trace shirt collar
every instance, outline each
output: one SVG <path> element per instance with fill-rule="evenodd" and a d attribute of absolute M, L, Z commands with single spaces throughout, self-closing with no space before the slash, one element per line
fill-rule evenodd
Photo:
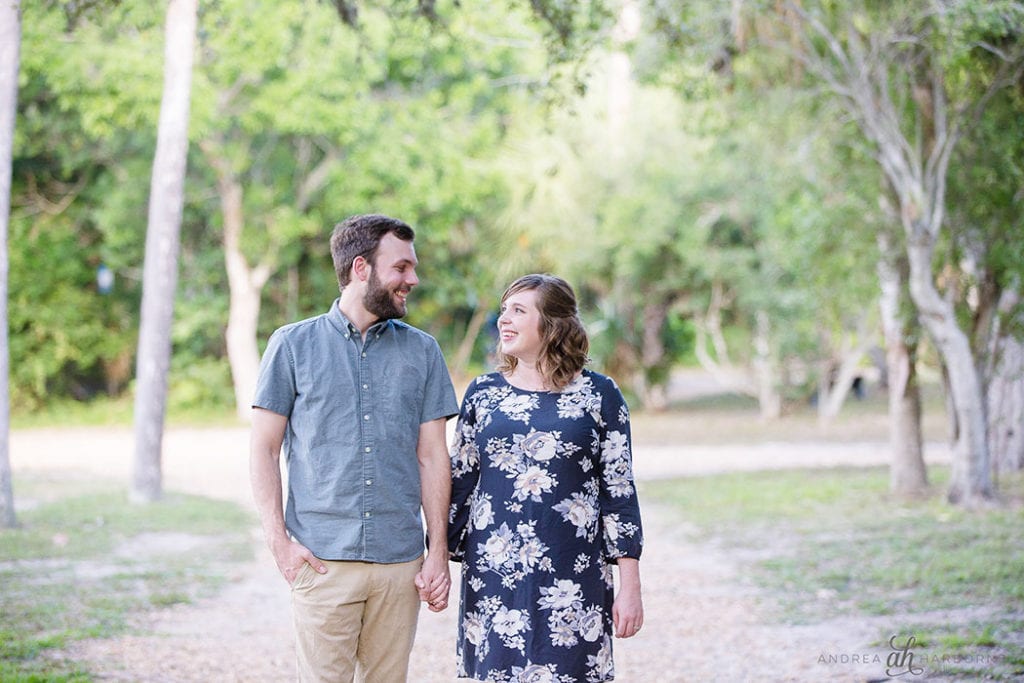
<path fill-rule="evenodd" d="M 340 297 L 335 299 L 328 313 L 328 318 L 340 332 L 348 336 L 358 336 L 360 332 L 341 310 L 339 305 L 340 301 Z M 367 336 L 372 334 L 378 337 L 394 327 L 395 321 L 391 319 L 387 319 L 376 322 L 367 329 Z"/>

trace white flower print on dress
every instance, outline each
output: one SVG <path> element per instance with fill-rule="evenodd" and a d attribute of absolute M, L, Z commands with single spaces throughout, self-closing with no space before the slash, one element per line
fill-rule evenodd
<path fill-rule="evenodd" d="M 634 538 L 639 530 L 639 527 L 635 523 L 621 521 L 618 513 L 612 513 L 604 516 L 603 524 L 606 553 L 609 558 L 618 558 L 623 556 L 624 552 L 619 546 L 621 540 L 628 538 L 630 539 Z"/>
<path fill-rule="evenodd" d="M 472 503 L 470 511 L 470 521 L 474 528 L 480 530 L 484 529 L 495 522 L 495 518 L 491 503 L 492 497 L 490 494 L 482 493 L 475 497 Z"/>
<path fill-rule="evenodd" d="M 474 426 L 464 424 L 460 421 L 458 427 L 460 434 L 452 448 L 450 453 L 452 464 L 452 476 L 457 477 L 476 469 L 479 465 L 479 453 L 474 439 L 475 431 Z"/>
<path fill-rule="evenodd" d="M 486 541 L 478 544 L 477 571 L 484 573 L 494 573 L 501 577 L 502 586 L 510 587 L 523 577 L 537 570 L 550 571 L 550 563 L 545 556 L 549 549 L 536 535 L 534 527 L 535 521 L 518 525 L 514 532 L 505 521 L 496 529 L 491 531 Z"/>
<path fill-rule="evenodd" d="M 491 465 L 499 469 L 504 472 L 514 473 L 518 471 L 519 464 L 521 459 L 517 453 L 511 449 L 505 439 L 492 438 L 486 443 L 485 450 L 489 455 Z"/>
<path fill-rule="evenodd" d="M 604 619 L 602 611 L 595 607 L 585 611 L 579 621 L 579 631 L 584 641 L 591 642 L 595 642 L 603 635 Z"/>
<path fill-rule="evenodd" d="M 588 666 L 592 669 L 588 672 L 587 683 L 597 683 L 603 681 L 609 680 L 614 677 L 614 668 L 611 649 L 611 642 L 609 637 L 605 635 L 600 649 L 597 655 L 588 655 Z"/>
<path fill-rule="evenodd" d="M 493 629 L 498 633 L 504 636 L 515 636 L 529 629 L 529 618 L 527 613 L 517 609 L 509 610 L 503 605 L 494 616 L 493 621 Z"/>
<path fill-rule="evenodd" d="M 565 579 L 555 581 L 554 585 L 550 587 L 540 587 L 541 598 L 538 601 L 541 609 L 560 609 L 572 606 L 577 603 L 582 599 L 581 588 L 579 584 L 571 580 Z"/>
<path fill-rule="evenodd" d="M 552 664 L 531 664 L 528 659 L 526 667 L 514 666 L 512 670 L 512 682 L 517 683 L 557 683 L 557 666 Z"/>
<path fill-rule="evenodd" d="M 602 443 L 602 462 L 609 463 L 617 461 L 623 457 L 623 452 L 627 445 L 626 435 L 621 432 L 612 430 L 606 433 L 605 439 Z"/>
<path fill-rule="evenodd" d="M 483 619 L 476 613 L 469 612 L 465 616 L 463 623 L 464 633 L 467 640 L 477 646 L 485 643 L 486 629 Z"/>
<path fill-rule="evenodd" d="M 455 441 L 461 449 L 452 452 L 453 494 L 458 489 L 456 524 L 461 526 L 448 535 L 451 548 L 464 535 L 463 591 L 460 609 L 457 667 L 460 676 L 490 683 L 602 683 L 614 677 L 611 656 L 612 617 L 604 609 L 614 600 L 614 558 L 638 555 L 641 548 L 640 517 L 631 475 L 628 413 L 620 393 L 608 377 L 586 370 L 562 392 L 524 392 L 511 386 L 498 372 L 482 376 L 467 389 Z"/>
<path fill-rule="evenodd" d="M 581 375 L 566 387 L 558 398 L 557 405 L 558 414 L 559 418 L 580 419 L 587 415 L 591 416 L 599 426 L 603 426 L 604 422 L 601 416 L 601 399 L 589 377 Z"/>
<path fill-rule="evenodd" d="M 530 411 L 535 409 L 539 406 L 538 398 L 534 395 L 520 395 L 509 391 L 502 399 L 498 405 L 498 409 L 507 415 L 510 419 L 525 423 L 529 422 Z"/>
<path fill-rule="evenodd" d="M 518 444 L 527 457 L 539 462 L 547 462 L 556 456 L 559 432 L 550 433 L 539 431 L 531 430 L 531 432 L 521 439 Z"/>
<path fill-rule="evenodd" d="M 552 509 L 561 512 L 563 519 L 576 527 L 576 537 L 584 537 L 591 541 L 595 538 L 597 531 L 598 512 L 596 496 L 582 494 L 575 491 L 570 499 L 564 499 Z"/>
<path fill-rule="evenodd" d="M 523 501 L 528 498 L 536 502 L 541 502 L 541 494 L 550 492 L 557 483 L 556 479 L 544 469 L 537 466 L 530 466 L 527 470 L 519 474 L 515 479 L 513 496 L 518 500 Z"/>

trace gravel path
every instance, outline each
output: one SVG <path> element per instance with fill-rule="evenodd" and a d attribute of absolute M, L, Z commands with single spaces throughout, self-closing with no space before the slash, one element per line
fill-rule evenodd
<path fill-rule="evenodd" d="M 663 509 L 642 500 L 647 544 L 641 565 L 646 617 L 640 636 L 615 642 L 616 680 L 631 683 L 727 681 L 860 681 L 883 678 L 887 652 L 869 645 L 886 625 L 870 619 L 847 619 L 805 627 L 778 626 L 763 618 L 762 595 L 741 576 L 736 561 L 718 550 L 692 541 L 687 529 Z M 140 618 L 131 634 L 116 638 L 77 642 L 65 655 L 83 663 L 99 680 L 160 682 L 213 681 L 275 682 L 292 680 L 293 654 L 288 591 L 255 529 L 256 560 L 237 567 L 227 588 L 214 599 L 160 610 Z M 635 468 L 639 480 L 744 469 L 884 464 L 885 444 L 765 444 L 754 446 L 659 447 L 636 445 Z M 164 487 L 236 501 L 252 509 L 247 472 L 247 433 L 245 429 L 170 429 L 165 437 Z M 11 459 L 14 472 L 55 468 L 129 480 L 132 438 L 129 430 L 88 428 L 82 429 L 17 431 L 11 434 Z M 454 680 L 455 610 L 437 615 L 423 609 L 410 672 L 411 683 L 448 683 Z M 928 462 L 949 460 L 943 448 L 929 447 Z"/>

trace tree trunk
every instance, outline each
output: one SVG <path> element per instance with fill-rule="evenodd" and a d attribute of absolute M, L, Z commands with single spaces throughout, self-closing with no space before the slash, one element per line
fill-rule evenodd
<path fill-rule="evenodd" d="M 991 358 L 992 362 L 987 392 L 989 446 L 993 461 L 994 477 L 1000 473 L 1024 470 L 1024 341 L 1006 331 L 1005 316 L 1011 315 L 1021 301 L 1017 290 L 1008 290 L 1003 292 L 998 310 L 996 328 L 992 340 Z"/>
<path fill-rule="evenodd" d="M 921 429 L 921 396 L 916 374 L 916 359 L 919 324 L 907 300 L 908 263 L 900 256 L 891 236 L 882 231 L 878 238 L 880 256 L 877 268 L 881 292 L 879 303 L 886 349 L 886 370 L 888 395 L 890 445 L 891 449 L 890 490 L 894 495 L 905 498 L 921 496 L 927 491 L 928 483 L 926 466 L 924 462 Z"/>
<path fill-rule="evenodd" d="M 243 190 L 236 178 L 226 170 L 228 161 L 219 164 L 218 182 L 223 218 L 225 261 L 229 285 L 229 314 L 225 337 L 234 390 L 237 416 L 242 422 L 249 422 L 251 415 L 251 403 L 255 393 L 260 361 L 257 338 L 262 289 L 269 278 L 270 268 L 264 264 L 251 269 L 242 251 L 241 242 L 244 227 Z"/>
<path fill-rule="evenodd" d="M 910 291 L 924 325 L 938 349 L 947 369 L 957 428 L 953 451 L 950 486 L 948 496 L 950 502 L 972 507 L 990 500 L 994 497 L 986 431 L 986 414 L 979 372 L 975 364 L 967 335 L 960 329 L 952 304 L 944 300 L 935 289 L 932 279 L 932 256 L 934 240 L 916 231 L 908 235 L 908 251 L 910 270 Z"/>
<path fill-rule="evenodd" d="M 932 278 L 934 250 L 944 224 L 947 175 L 951 157 L 964 129 L 979 117 L 995 91 L 1015 85 L 1019 79 L 1019 54 L 1006 56 L 982 96 L 957 108 L 948 106 L 943 56 L 931 50 L 929 41 L 906 40 L 901 27 L 862 35 L 849 12 L 839 14 L 845 33 L 841 41 L 822 21 L 821 15 L 807 12 L 796 2 L 786 4 L 800 19 L 803 32 L 801 56 L 809 66 L 849 108 L 866 138 L 875 145 L 875 156 L 898 201 L 900 220 L 905 233 L 911 298 L 919 311 L 921 322 L 933 341 L 947 369 L 956 430 L 949 500 L 969 507 L 985 503 L 994 496 L 980 363 L 973 355 L 969 337 L 959 326 L 952 303 L 943 300 Z"/>
<path fill-rule="evenodd" d="M 151 185 L 144 268 L 134 421 L 135 425 L 134 471 L 131 498 L 137 502 L 151 502 L 160 498 L 162 491 L 161 455 L 171 349 L 171 336 L 188 144 L 188 127 L 192 68 L 197 18 L 197 0 L 169 0 L 166 21 L 165 77 Z"/>
<path fill-rule="evenodd" d="M 450 363 L 451 374 L 458 378 L 465 378 L 468 373 L 468 369 L 474 347 L 478 336 L 485 323 L 490 312 L 486 307 L 478 306 L 467 325 L 462 339 Z"/>
<path fill-rule="evenodd" d="M 854 330 L 845 332 L 846 338 L 842 341 L 838 352 L 839 364 L 833 376 L 830 372 L 823 373 L 823 379 L 819 393 L 818 413 L 820 422 L 826 422 L 837 417 L 855 381 L 861 361 L 868 353 L 873 335 L 870 329 L 871 316 L 867 310 L 860 317 Z M 827 369 L 835 367 L 830 361 Z"/>
<path fill-rule="evenodd" d="M 12 176 L 13 142 L 17 103 L 21 32 L 20 25 L 20 0 L 13 0 L 0 6 L 0 528 L 12 528 L 17 525 L 14 503 L 12 476 L 9 453 L 10 414 L 8 312 L 7 308 L 9 263 L 8 256 L 8 237 Z"/>
<path fill-rule="evenodd" d="M 818 408 L 819 420 L 827 422 L 838 416 L 853 384 L 861 361 L 867 353 L 866 346 L 859 346 L 842 354 L 834 380 L 830 382 L 830 376 L 824 376 L 819 396 L 819 404 Z"/>
<path fill-rule="evenodd" d="M 749 368 L 743 369 L 733 366 L 721 326 L 721 312 L 727 302 L 721 282 L 712 282 L 708 311 L 703 315 L 697 315 L 694 320 L 696 327 L 696 336 L 694 350 L 695 355 L 702 368 L 711 373 L 719 384 L 731 391 L 754 398 L 758 398 L 758 391 Z M 714 358 L 708 348 L 709 342 L 714 350 Z"/>
<path fill-rule="evenodd" d="M 1002 342 L 995 375 L 990 382 L 988 391 L 989 439 L 993 461 L 993 469 L 996 474 L 1024 470 L 1024 344 L 1019 340 L 1007 336 Z"/>
<path fill-rule="evenodd" d="M 767 313 L 759 310 L 756 315 L 755 332 L 753 344 L 755 353 L 753 363 L 757 386 L 761 420 L 777 420 L 782 414 L 782 399 L 778 389 L 778 375 L 777 368 L 771 353 L 770 344 L 770 323 Z"/>
<path fill-rule="evenodd" d="M 664 411 L 667 407 L 668 401 L 665 383 L 652 381 L 653 370 L 665 363 L 666 350 L 662 337 L 662 333 L 670 306 L 668 301 L 654 301 L 645 304 L 642 310 L 643 327 L 641 353 L 641 368 L 644 390 L 642 396 L 644 407 L 654 411 Z"/>

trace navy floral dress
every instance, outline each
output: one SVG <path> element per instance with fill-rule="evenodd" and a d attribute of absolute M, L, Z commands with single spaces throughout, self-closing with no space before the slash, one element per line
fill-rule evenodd
<path fill-rule="evenodd" d="M 621 557 L 639 558 L 643 546 L 639 507 L 632 474 L 629 412 L 619 389 L 611 378 L 586 370 L 562 392 L 525 391 L 509 384 L 499 372 L 483 375 L 471 382 L 464 397 L 451 453 L 453 486 L 448 545 L 454 559 L 463 563 L 457 650 L 457 675 L 491 683 L 570 683 L 614 680 L 612 650 L 614 585 L 611 565 Z"/>

